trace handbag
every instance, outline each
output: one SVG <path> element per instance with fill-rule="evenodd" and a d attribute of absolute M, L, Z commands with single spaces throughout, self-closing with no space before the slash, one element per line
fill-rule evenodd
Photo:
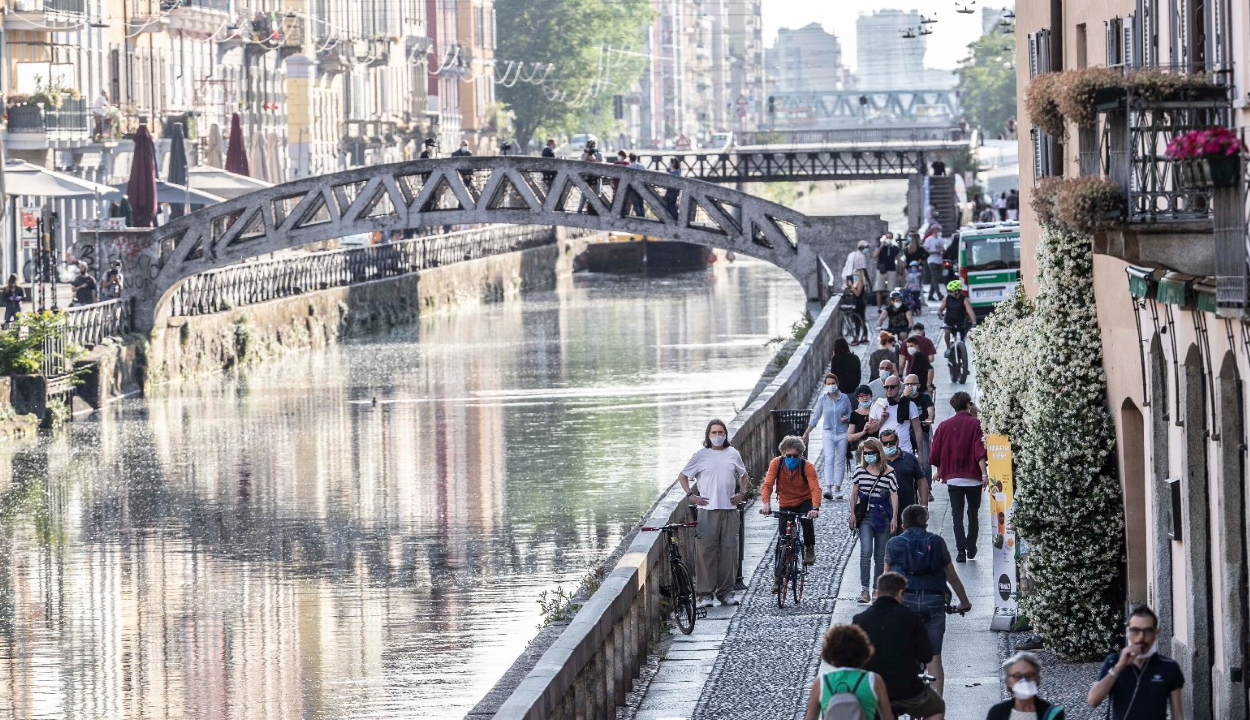
<path fill-rule="evenodd" d="M 868 494 L 864 497 L 857 497 L 855 508 L 855 515 L 857 523 L 863 522 L 869 512 L 870 502 L 873 495 L 883 476 L 882 474 L 876 478 Z"/>

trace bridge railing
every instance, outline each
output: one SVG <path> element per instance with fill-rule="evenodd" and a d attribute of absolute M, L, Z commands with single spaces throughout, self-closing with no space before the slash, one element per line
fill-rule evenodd
<path fill-rule="evenodd" d="M 192 316 L 208 314 L 311 292 L 397 276 L 450 264 L 555 243 L 555 230 L 549 226 L 491 226 L 485 228 L 383 243 L 364 247 L 308 253 L 265 261 L 244 263 L 192 276 L 175 288 L 169 302 L 169 313 L 174 316 Z"/>
<path fill-rule="evenodd" d="M 896 142 L 966 142 L 971 139 L 970 128 L 955 126 L 917 126 L 910 127 L 850 128 L 798 130 L 754 131 L 742 132 L 735 134 L 735 141 L 738 146 L 791 145 L 818 145 L 851 144 L 870 148 L 874 143 Z"/>

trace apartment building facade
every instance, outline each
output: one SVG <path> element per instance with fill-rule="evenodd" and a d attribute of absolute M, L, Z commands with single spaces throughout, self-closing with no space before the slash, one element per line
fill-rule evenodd
<path fill-rule="evenodd" d="M 1250 70 L 1250 8 L 1230 0 L 1101 0 L 1097 2 L 1021 0 L 1017 13 L 1023 260 L 1026 288 L 1037 291 L 1036 252 L 1041 228 L 1029 206 L 1036 182 L 1048 176 L 1100 175 L 1116 182 L 1124 203 L 1121 212 L 1101 219 L 1093 236 L 1093 284 L 1108 386 L 1107 402 L 1116 425 L 1116 456 L 1124 501 L 1127 555 L 1124 573 L 1127 602 L 1149 602 L 1161 617 L 1160 651 L 1175 657 L 1186 673 L 1185 716 L 1196 718 L 1246 718 L 1247 596 L 1246 377 L 1250 370 L 1250 252 L 1248 248 L 1246 161 L 1228 186 L 1211 188 L 1187 175 L 1186 166 L 1167 157 L 1167 142 L 1189 130 L 1226 126 L 1245 138 Z M 1036 77 L 1047 72 L 1076 72 L 1097 66 L 1113 67 L 1125 81 L 1097 95 L 1093 122 L 1068 123 L 1063 134 L 1045 134 L 1028 115 L 1023 97 Z M 1147 90 L 1145 69 L 1174 79 Z M 1159 90 L 1176 84 L 1177 75 L 1189 85 L 1185 91 Z"/>

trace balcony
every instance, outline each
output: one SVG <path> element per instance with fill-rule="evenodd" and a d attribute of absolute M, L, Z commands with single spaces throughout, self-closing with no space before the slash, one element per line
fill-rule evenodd
<path fill-rule="evenodd" d="M 9 11 L 4 17 L 4 30 L 13 31 L 60 32 L 74 31 L 81 29 L 86 20 L 87 0 L 14 0 L 8 5 Z"/>
<path fill-rule="evenodd" d="M 1162 101 L 1122 94 L 1099 105 L 1099 126 L 1078 129 L 1078 153 L 1081 175 L 1099 173 L 1115 181 L 1125 192 L 1124 215 L 1116 221 L 1105 224 L 1095 237 L 1094 252 L 1115 256 L 1137 265 L 1166 268 L 1196 276 L 1215 275 L 1215 245 L 1216 209 L 1222 198 L 1219 191 L 1189 188 L 1182 181 L 1179 165 L 1166 156 L 1166 146 L 1174 137 L 1189 130 L 1229 125 L 1232 111 L 1226 88 L 1215 86 L 1187 98 Z"/>
<path fill-rule="evenodd" d="M 230 0 L 163 0 L 161 9 L 167 11 L 168 28 L 172 32 L 181 32 L 192 36 L 204 38 L 212 36 L 222 28 L 223 24 L 231 19 Z"/>
<path fill-rule="evenodd" d="M 75 99 L 65 98 L 60 108 L 42 107 L 35 105 L 16 105 L 8 107 L 8 147 L 15 150 L 34 150 L 48 148 L 65 148 L 83 145 L 90 141 L 91 119 L 85 98 Z"/>

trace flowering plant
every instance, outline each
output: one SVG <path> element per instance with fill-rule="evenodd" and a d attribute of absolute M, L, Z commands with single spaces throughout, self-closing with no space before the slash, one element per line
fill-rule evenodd
<path fill-rule="evenodd" d="M 1230 129 L 1223 127 L 1215 127 L 1188 131 L 1173 138 L 1168 144 L 1166 150 L 1167 156 L 1174 160 L 1190 160 L 1216 156 L 1230 157 L 1238 155 L 1246 150 L 1246 146 Z"/>

